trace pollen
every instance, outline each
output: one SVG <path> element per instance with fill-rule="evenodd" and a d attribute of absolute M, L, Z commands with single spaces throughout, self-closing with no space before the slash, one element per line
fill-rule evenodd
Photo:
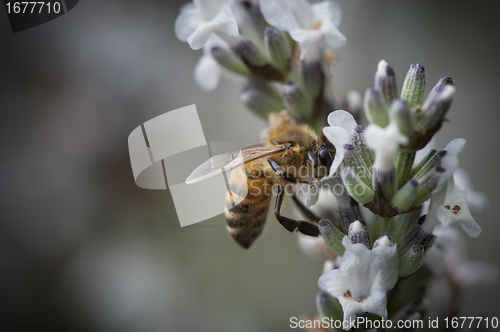
<path fill-rule="evenodd" d="M 447 205 L 443 207 L 447 208 L 445 209 L 451 210 L 452 213 L 457 214 L 458 214 L 458 213 L 461 209 L 461 207 L 457 205 L 454 205 L 452 209 L 449 205 Z"/>
<path fill-rule="evenodd" d="M 313 28 L 313 30 L 319 30 L 321 28 L 322 24 L 322 23 L 320 20 Z"/>
<path fill-rule="evenodd" d="M 324 52 L 323 56 L 325 61 L 328 65 L 332 65 L 335 61 L 336 63 L 337 58 L 334 52 L 329 50 L 328 50 Z"/>
<path fill-rule="evenodd" d="M 344 297 L 347 298 L 351 297 L 352 296 L 352 292 L 351 294 L 350 290 L 348 290 L 344 293 Z"/>
<path fill-rule="evenodd" d="M 355 300 L 358 302 L 359 303 L 360 303 L 364 302 L 367 298 L 366 297 L 364 298 Z"/>

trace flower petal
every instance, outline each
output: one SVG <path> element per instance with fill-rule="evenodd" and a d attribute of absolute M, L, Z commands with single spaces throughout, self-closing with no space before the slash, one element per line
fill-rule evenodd
<path fill-rule="evenodd" d="M 377 273 L 372 288 L 371 292 L 376 292 L 378 291 L 385 292 L 393 288 L 397 281 L 399 273 L 398 262 L 397 245 L 396 244 L 389 246 L 379 246 L 371 250 L 375 255 L 371 267 L 372 273 Z"/>
<path fill-rule="evenodd" d="M 238 36 L 239 32 L 238 31 L 238 27 L 236 19 L 233 14 L 229 5 L 229 4 L 225 3 L 222 7 L 217 15 L 214 19 L 213 22 L 216 27 L 225 33 L 230 36 Z"/>
<path fill-rule="evenodd" d="M 368 312 L 373 313 L 385 319 L 388 317 L 387 310 L 387 303 L 386 292 L 378 291 L 380 292 L 375 292 L 370 295 L 371 296 L 361 303 L 361 312 Z"/>
<path fill-rule="evenodd" d="M 300 59 L 303 60 L 307 52 L 311 47 L 315 46 L 319 47 L 319 42 L 323 35 L 321 31 L 317 30 L 295 29 L 290 31 L 290 36 L 296 41 L 300 44 L 301 48 Z"/>
<path fill-rule="evenodd" d="M 464 169 L 458 168 L 454 174 L 455 183 L 465 190 L 466 190 L 468 203 L 471 210 L 475 212 L 484 212 L 488 205 L 488 197 L 483 193 L 473 190 L 472 182 L 468 173 Z"/>
<path fill-rule="evenodd" d="M 202 48 L 205 44 L 209 38 L 213 31 L 214 26 L 214 22 L 207 22 L 199 24 L 195 31 L 191 34 L 187 40 L 188 43 L 192 49 L 197 50 Z"/>
<path fill-rule="evenodd" d="M 315 18 L 316 18 L 323 22 L 327 21 L 337 28 L 340 25 L 342 16 L 342 11 L 340 6 L 336 2 L 330 1 L 324 1 L 319 3 L 311 5 Z"/>
<path fill-rule="evenodd" d="M 234 16 L 237 22 L 240 26 L 244 24 L 244 22 L 246 14 L 245 9 L 244 9 L 240 0 L 228 0 L 229 5 Z"/>
<path fill-rule="evenodd" d="M 338 111 L 331 112 L 329 115 L 327 120 L 330 126 L 335 127 L 339 127 L 343 128 L 350 134 L 352 134 L 352 132 L 357 125 L 357 124 L 354 118 L 351 113 L 348 112 L 343 110 L 336 110 Z"/>
<path fill-rule="evenodd" d="M 309 29 L 314 27 L 316 23 L 313 9 L 310 3 L 306 0 L 287 0 L 286 2 L 287 6 L 291 11 L 295 17 L 300 27 L 305 29 Z"/>
<path fill-rule="evenodd" d="M 177 38 L 182 42 L 186 42 L 187 40 L 197 28 L 198 24 L 202 22 L 202 20 L 199 12 L 196 8 L 192 3 L 188 3 L 182 7 L 181 12 L 176 19 L 175 24 L 175 33 Z"/>
<path fill-rule="evenodd" d="M 333 176 L 342 162 L 344 157 L 345 152 L 344 147 L 345 144 L 350 144 L 350 136 L 348 132 L 344 129 L 340 127 L 324 127 L 323 132 L 327 139 L 335 146 L 336 150 L 335 156 L 331 166 L 329 176 Z"/>
<path fill-rule="evenodd" d="M 292 10 L 288 6 L 287 0 L 267 0 L 265 1 L 259 1 L 260 9 L 266 21 L 271 25 L 281 30 L 288 31 L 301 28 L 301 26 L 297 20 Z"/>
<path fill-rule="evenodd" d="M 206 92 L 212 91 L 218 86 L 220 79 L 221 75 L 221 71 L 219 65 L 213 57 L 208 54 L 204 54 L 199 60 L 195 67 L 194 72 L 194 77 L 196 82 L 200 87 L 200 88 Z"/>
<path fill-rule="evenodd" d="M 390 171 L 394 166 L 394 160 L 400 145 L 409 143 L 406 135 L 401 134 L 396 124 L 391 122 L 385 129 L 371 123 L 365 130 L 364 133 L 368 147 L 375 151 L 375 157 L 374 168 L 383 171 Z"/>
<path fill-rule="evenodd" d="M 466 140 L 462 138 L 459 138 L 452 140 L 447 146 L 445 149 L 450 155 L 457 156 L 463 149 L 466 143 Z"/>
<path fill-rule="evenodd" d="M 325 39 L 327 43 L 330 47 L 337 48 L 339 48 L 345 45 L 347 39 L 346 38 L 336 27 L 332 27 L 326 32 L 325 33 Z"/>
<path fill-rule="evenodd" d="M 225 0 L 193 0 L 193 1 L 195 5 L 200 11 L 202 13 L 206 20 L 211 20 L 218 14 L 222 7 L 226 4 Z"/>
<path fill-rule="evenodd" d="M 470 237 L 477 238 L 483 230 L 481 228 L 474 220 L 471 215 L 470 218 L 465 219 L 464 218 L 460 224 L 461 226 L 464 230 Z"/>
<path fill-rule="evenodd" d="M 318 200 L 320 190 L 319 183 L 317 183 L 312 186 L 308 184 L 302 184 L 298 186 L 297 193 L 297 197 L 301 203 L 307 207 L 310 207 L 316 204 Z"/>

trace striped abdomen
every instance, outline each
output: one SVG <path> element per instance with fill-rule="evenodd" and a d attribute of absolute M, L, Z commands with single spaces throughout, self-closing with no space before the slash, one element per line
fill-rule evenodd
<path fill-rule="evenodd" d="M 249 165 L 245 165 L 245 168 L 241 167 L 236 169 L 229 180 L 231 190 L 226 197 L 226 210 L 225 214 L 228 231 L 234 240 L 243 247 L 247 249 L 262 232 L 267 216 L 270 204 L 271 195 L 271 179 L 263 176 L 259 177 L 259 173 L 255 171 L 251 166 L 256 166 L 256 162 Z"/>

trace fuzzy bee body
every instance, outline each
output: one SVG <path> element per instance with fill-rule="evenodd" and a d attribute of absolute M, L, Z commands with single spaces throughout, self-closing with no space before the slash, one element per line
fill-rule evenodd
<path fill-rule="evenodd" d="M 317 136 L 309 126 L 292 123 L 286 123 L 270 129 L 263 144 L 246 148 L 238 152 L 216 156 L 200 166 L 191 174 L 185 183 L 194 183 L 229 170 L 234 170 L 229 180 L 230 191 L 226 194 L 226 210 L 225 214 L 227 227 L 232 238 L 246 250 L 262 232 L 266 221 L 274 185 L 278 188 L 275 212 L 276 219 L 290 232 L 298 231 L 306 235 L 317 236 L 319 232 L 316 225 L 310 222 L 292 219 L 282 216 L 280 212 L 287 185 L 295 185 L 299 183 L 310 183 L 326 175 L 333 159 L 331 149 L 321 146 Z"/>
<path fill-rule="evenodd" d="M 234 171 L 229 180 L 231 189 L 226 196 L 226 207 L 225 218 L 228 230 L 232 238 L 244 248 L 249 248 L 254 241 L 262 232 L 266 221 L 271 199 L 270 193 L 266 192 L 261 192 L 261 189 L 272 186 L 272 182 L 270 178 L 260 175 L 264 168 L 261 160 L 245 165 L 244 169 L 240 168 Z M 239 201 L 239 204 L 234 205 L 234 201 Z M 247 194 L 243 196 L 237 195 L 240 193 Z"/>

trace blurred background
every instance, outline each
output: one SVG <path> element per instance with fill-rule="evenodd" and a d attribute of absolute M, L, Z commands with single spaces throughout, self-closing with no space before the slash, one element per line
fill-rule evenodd
<path fill-rule="evenodd" d="M 0 10 L 0 127 L 2 159 L 0 165 L 0 330 L 9 331 L 288 331 L 290 317 L 316 313 L 315 296 L 323 262 L 309 259 L 298 247 L 296 237 L 285 232 L 270 218 L 263 235 L 248 252 L 241 249 L 228 237 L 222 215 L 192 226 L 180 228 L 169 191 L 148 191 L 135 186 L 128 154 L 127 137 L 134 128 L 153 117 L 190 104 L 196 103 L 207 141 L 233 142 L 240 147 L 257 143 L 264 125 L 237 101 L 240 87 L 225 79 L 213 93 L 204 93 L 194 82 L 193 69 L 202 51 L 194 51 L 174 37 L 174 21 L 184 1 L 82 1 L 70 12 L 49 23 L 13 35 L 3 6 Z M 452 138 L 465 137 L 468 142 L 461 156 L 461 165 L 470 173 L 475 189 L 487 194 L 491 205 L 486 213 L 474 215 L 483 232 L 478 239 L 467 238 L 470 259 L 487 261 L 500 266 L 498 233 L 500 224 L 495 205 L 500 200 L 497 145 L 500 138 L 500 92 L 498 59 L 500 31 L 499 2 L 485 1 L 475 6 L 465 1 L 420 1 L 338 0 L 344 12 L 340 29 L 349 40 L 339 51 L 340 61 L 335 70 L 334 94 L 340 101 L 350 89 L 363 91 L 372 86 L 378 60 L 385 59 L 394 67 L 401 85 L 409 65 L 417 62 L 425 65 L 429 91 L 441 76 L 452 76 L 458 91 L 446 123 L 437 138 L 437 148 L 444 148 Z M 480 286 L 464 295 L 463 316 L 499 316 L 499 286 Z"/>

